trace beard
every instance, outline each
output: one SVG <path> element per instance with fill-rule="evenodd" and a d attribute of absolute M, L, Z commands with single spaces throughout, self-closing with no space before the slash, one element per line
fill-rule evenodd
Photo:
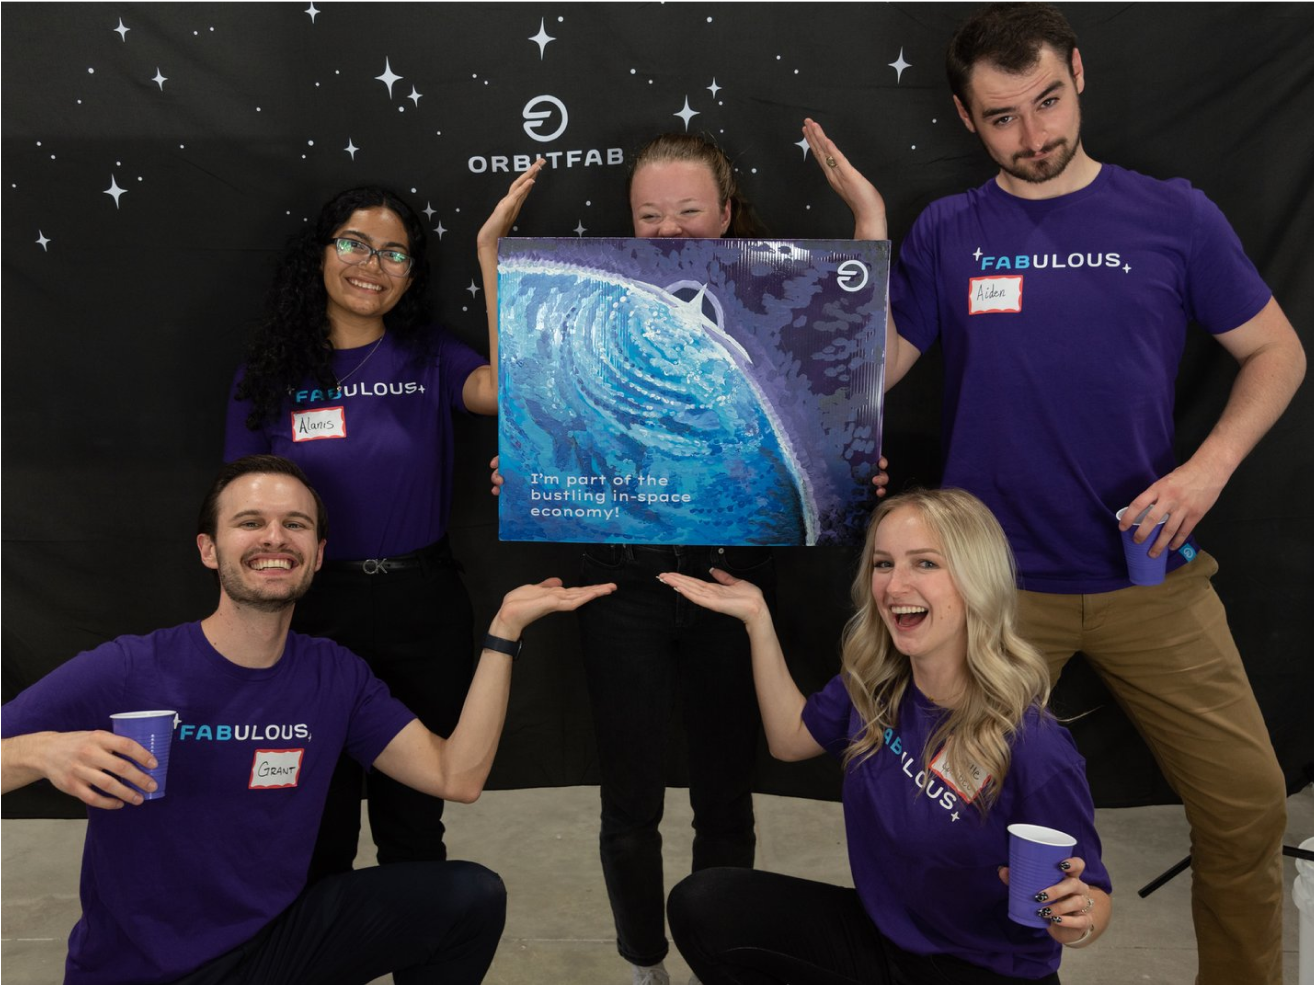
<path fill-rule="evenodd" d="M 246 557 L 236 564 L 223 557 L 217 556 L 218 564 L 217 572 L 221 588 L 226 595 L 236 603 L 264 612 L 279 612 L 291 607 L 308 592 L 313 578 L 313 568 L 305 563 L 300 554 L 293 552 L 297 565 L 295 570 L 303 572 L 300 580 L 279 585 L 252 585 L 243 580 L 243 574 L 246 569 Z"/>
<path fill-rule="evenodd" d="M 1071 162 L 1081 145 L 1080 131 L 1070 141 L 1066 138 L 1060 138 L 1044 146 L 1041 151 L 1052 156 L 1037 160 L 1029 153 L 1016 153 L 1007 161 L 996 161 L 1003 171 L 1016 179 L 1030 183 L 1040 184 L 1060 176 Z"/>

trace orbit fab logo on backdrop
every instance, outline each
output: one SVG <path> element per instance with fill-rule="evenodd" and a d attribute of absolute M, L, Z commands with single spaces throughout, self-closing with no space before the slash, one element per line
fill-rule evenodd
<path fill-rule="evenodd" d="M 551 168 L 624 165 L 624 149 L 611 147 L 603 149 L 593 148 L 558 150 L 535 149 L 522 153 L 472 155 L 467 162 L 469 171 L 474 174 L 525 172 L 539 156 L 545 158 Z M 531 140 L 546 144 L 555 141 L 565 133 L 569 123 L 569 111 L 562 100 L 552 94 L 541 94 L 529 98 L 522 110 L 522 130 Z"/>

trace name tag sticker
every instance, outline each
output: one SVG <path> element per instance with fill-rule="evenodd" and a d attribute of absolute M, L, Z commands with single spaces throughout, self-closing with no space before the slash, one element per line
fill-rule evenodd
<path fill-rule="evenodd" d="M 947 745 L 931 760 L 930 767 L 931 772 L 938 776 L 967 804 L 971 804 L 992 779 L 976 764 L 969 764 L 969 777 L 962 779 L 956 777 L 949 767 L 947 760 Z"/>
<path fill-rule="evenodd" d="M 304 749 L 257 749 L 254 753 L 249 789 L 274 789 L 298 786 L 299 776 Z"/>
<path fill-rule="evenodd" d="M 969 314 L 973 315 L 987 313 L 1017 313 L 1022 311 L 1022 296 L 1023 276 L 1006 276 L 976 277 L 969 279 Z"/>
<path fill-rule="evenodd" d="M 303 411 L 295 411 L 291 413 L 292 433 L 292 441 L 297 442 L 346 437 L 345 410 L 344 406 L 336 406 Z"/>

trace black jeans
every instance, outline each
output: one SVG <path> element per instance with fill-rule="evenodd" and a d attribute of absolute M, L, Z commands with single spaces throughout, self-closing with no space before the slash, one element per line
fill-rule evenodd
<path fill-rule="evenodd" d="M 330 638 L 363 658 L 386 685 L 431 731 L 447 737 L 457 723 L 474 671 L 472 606 L 457 565 L 444 542 L 423 552 L 423 567 L 367 575 L 359 571 L 324 570 L 318 574 L 309 594 L 297 604 L 291 627 L 300 633 Z M 443 800 L 420 793 L 376 771 L 365 775 L 371 829 L 381 864 L 408 861 L 440 861 L 445 858 Z M 351 869 L 358 846 L 363 768 L 343 754 L 332 778 L 309 875 L 311 881 Z"/>
<path fill-rule="evenodd" d="M 856 890 L 767 872 L 721 869 L 695 873 L 673 888 L 669 902 L 670 926 L 678 948 L 703 985 L 979 985 L 1060 985 L 1057 973 L 1038 979 L 1012 978 L 948 955 L 916 956 L 897 947 L 882 936 L 865 912 Z"/>
<path fill-rule="evenodd" d="M 362 985 L 393 971 L 396 985 L 474 985 L 482 981 L 498 946 L 505 920 L 506 890 L 499 876 L 472 862 L 455 861 L 373 867 L 325 878 L 308 890 L 251 940 L 173 983 L 177 985 Z"/>
<path fill-rule="evenodd" d="M 665 931 L 660 824 L 664 806 L 665 781 L 663 765 L 668 721 L 678 694 L 688 744 L 690 799 L 694 815 L 693 868 L 753 865 L 755 840 L 751 787 L 759 724 L 747 635 L 742 622 L 699 608 L 656 580 L 657 573 L 675 571 L 705 578 L 712 564 L 760 586 L 772 600 L 776 575 L 769 548 L 656 547 L 590 545 L 583 555 L 581 584 L 615 581 L 619 590 L 579 610 L 583 654 L 599 752 L 602 808 L 600 854 L 621 955 L 635 964 L 653 965 L 669 951 Z"/>

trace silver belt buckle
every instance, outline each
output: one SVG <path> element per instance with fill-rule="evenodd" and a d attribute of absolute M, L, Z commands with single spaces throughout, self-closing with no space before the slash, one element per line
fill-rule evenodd
<path fill-rule="evenodd" d="M 365 559 L 362 563 L 362 570 L 364 574 L 371 575 L 378 573 L 387 573 L 387 558 L 381 559 Z"/>

